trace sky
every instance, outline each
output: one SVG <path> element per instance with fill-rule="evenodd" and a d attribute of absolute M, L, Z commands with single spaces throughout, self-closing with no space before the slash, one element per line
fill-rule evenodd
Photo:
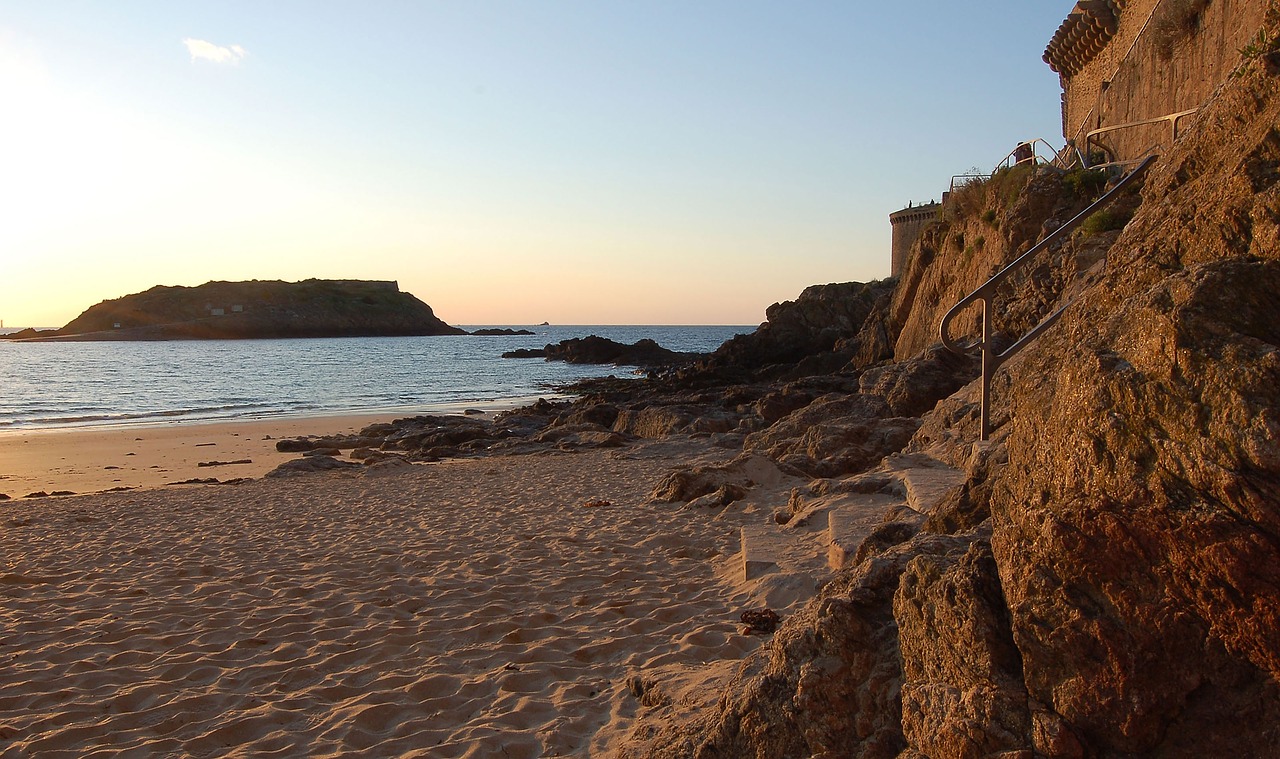
<path fill-rule="evenodd" d="M 880 279 L 890 272 L 890 212 L 942 196 L 952 175 L 991 168 L 1022 138 L 1061 144 L 1059 80 L 1040 59 L 1043 49 L 1074 3 L 1018 0 L 985 3 L 713 0 L 221 0 L 0 0 L 0 318 L 6 327 L 61 326 L 95 303 L 161 285 L 195 286 L 211 280 L 394 279 L 451 324 L 758 324 L 771 303 L 795 298 L 809 284 Z"/>

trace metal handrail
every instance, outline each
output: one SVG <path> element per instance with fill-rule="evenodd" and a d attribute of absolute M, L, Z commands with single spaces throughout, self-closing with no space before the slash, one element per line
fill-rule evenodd
<path fill-rule="evenodd" d="M 1052 164 L 1057 157 L 1059 151 L 1052 146 L 1049 142 L 1041 138 L 1035 138 L 1035 139 L 1021 143 L 1007 154 L 998 162 L 993 170 L 993 174 L 1003 168 L 1007 168 L 1008 161 L 1015 156 L 1024 144 L 1031 147 L 1032 153 L 1031 158 L 1016 162 L 1014 165 L 1028 162 Z M 1039 145 L 1043 145 L 1055 159 L 1046 159 L 1040 156 L 1035 150 Z"/>
<path fill-rule="evenodd" d="M 1176 141 L 1178 134 L 1178 124 L 1181 119 L 1199 112 L 1197 107 L 1190 109 L 1158 117 L 1098 128 L 1087 132 L 1085 136 L 1085 142 L 1083 154 L 1087 160 L 1091 153 L 1094 140 L 1096 136 L 1119 130 L 1141 126 L 1156 124 L 1166 121 L 1170 123 L 1170 132 L 1171 140 Z"/>
<path fill-rule="evenodd" d="M 1032 257 L 1075 229 L 1094 213 L 1113 200 L 1157 159 L 1153 154 L 1121 179 L 1111 190 L 1005 267 L 952 307 L 942 319 L 939 329 L 942 343 L 949 351 L 962 356 L 973 346 L 964 347 L 955 342 L 949 334 L 949 325 L 962 309 L 978 300 L 982 301 L 982 338 L 979 344 L 982 353 L 981 398 L 980 418 L 981 426 L 981 440 L 988 440 L 991 431 L 990 418 L 990 385 L 995 372 L 1014 355 L 1048 329 L 1074 301 L 1065 304 L 1046 317 L 1025 335 L 1003 351 L 997 351 L 993 342 L 991 307 L 996 288 L 1009 276 Z"/>
<path fill-rule="evenodd" d="M 990 173 L 984 174 L 973 173 L 956 175 L 951 176 L 950 191 L 955 191 L 957 184 L 957 180 L 985 180 L 989 179 L 1002 169 L 1009 168 L 1009 162 L 1019 151 L 1025 145 L 1031 147 L 1031 157 L 1018 161 L 1014 165 L 1020 165 L 1024 163 L 1051 165 L 1058 165 L 1060 152 L 1056 149 L 1048 141 L 1041 138 L 1037 138 L 1020 143 L 998 162 Z M 1036 152 L 1038 145 L 1043 145 L 1053 155 L 1052 159 L 1045 158 Z"/>
<path fill-rule="evenodd" d="M 1110 171 L 1116 169 L 1126 170 L 1131 167 L 1135 167 L 1152 155 L 1158 156 L 1157 152 L 1160 146 L 1150 146 L 1143 154 L 1131 159 L 1110 161 L 1085 167 L 1092 171 Z"/>
<path fill-rule="evenodd" d="M 983 181 L 990 179 L 991 175 L 987 174 L 961 174 L 961 175 L 952 175 L 948 192 L 954 192 L 957 186 L 964 186 L 972 182 L 980 180 Z M 961 180 L 958 185 L 956 180 Z"/>

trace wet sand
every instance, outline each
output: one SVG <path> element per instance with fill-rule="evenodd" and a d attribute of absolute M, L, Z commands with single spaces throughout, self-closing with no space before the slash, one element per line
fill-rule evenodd
<path fill-rule="evenodd" d="M 0 492 L 17 499 L 34 492 L 68 491 L 78 494 L 101 492 L 116 488 L 151 488 L 194 479 L 215 479 L 257 478 L 298 454 L 277 453 L 274 445 L 279 438 L 356 432 L 371 423 L 391 421 L 392 415 L 358 415 L 307 417 L 225 422 L 0 432 Z"/>

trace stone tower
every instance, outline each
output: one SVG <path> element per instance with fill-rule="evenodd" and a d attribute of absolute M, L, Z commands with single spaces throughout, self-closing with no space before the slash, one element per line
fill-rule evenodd
<path fill-rule="evenodd" d="M 888 216 L 892 227 L 891 277 L 896 277 L 900 275 L 912 246 L 927 225 L 938 218 L 940 203 L 933 202 L 925 205 L 908 207 L 892 213 Z"/>

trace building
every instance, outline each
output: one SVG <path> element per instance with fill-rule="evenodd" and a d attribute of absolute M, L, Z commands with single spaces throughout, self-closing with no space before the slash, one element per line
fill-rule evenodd
<path fill-rule="evenodd" d="M 928 224 L 938 218 L 941 204 L 934 202 L 927 204 L 904 208 L 889 215 L 892 231 L 891 277 L 896 277 L 901 274 L 912 246 Z"/>
<path fill-rule="evenodd" d="M 1170 141 L 1182 130 L 1189 127 L 1196 111 L 1239 62 L 1239 51 L 1249 43 L 1263 22 L 1269 0 L 1080 0 L 1057 30 L 1044 52 L 1044 60 L 1059 75 L 1062 87 L 1062 129 L 1065 140 L 1093 162 L 1134 160 Z"/>

